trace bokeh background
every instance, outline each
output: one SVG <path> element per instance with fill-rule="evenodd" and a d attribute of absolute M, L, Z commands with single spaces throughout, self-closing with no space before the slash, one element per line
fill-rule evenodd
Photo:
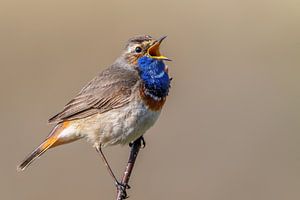
<path fill-rule="evenodd" d="M 29 152 L 41 142 L 51 129 L 46 120 L 58 112 L 97 72 L 110 65 L 119 54 L 128 38 L 134 35 L 147 34 L 157 37 L 169 35 L 162 47 L 162 52 L 174 60 L 168 64 L 173 80 L 170 96 L 158 122 L 146 135 L 147 146 L 140 154 L 130 182 L 132 189 L 128 191 L 131 199 L 150 199 L 265 200 L 300 199 L 300 24 L 300 1 L 258 0 L 239 0 L 151 1 L 51 0 L 1 0 L 0 5 L 0 60 L 1 74 L 0 85 L 1 95 L 0 114 L 1 132 L 0 198 L 10 200 L 115 199 L 115 190 L 112 180 L 94 149 L 84 141 L 56 148 L 48 152 L 23 173 L 16 173 L 16 166 Z M 116 172 L 120 177 L 128 157 L 129 147 L 114 147 L 104 150 Z"/>

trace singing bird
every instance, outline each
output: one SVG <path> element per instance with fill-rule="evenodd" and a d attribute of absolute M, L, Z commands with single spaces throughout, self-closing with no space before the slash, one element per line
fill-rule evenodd
<path fill-rule="evenodd" d="M 84 138 L 91 143 L 106 161 L 101 148 L 107 146 L 121 144 L 121 145 L 128 144 L 140 137 L 155 123 L 159 116 L 169 91 L 170 85 L 170 79 L 168 73 L 168 69 L 164 62 L 170 60 L 166 57 L 161 55 L 159 48 L 161 43 L 167 37 L 163 37 L 157 40 L 148 35 L 134 37 L 129 39 L 123 51 L 113 64 L 100 73 L 85 86 L 74 99 L 67 103 L 61 112 L 49 119 L 49 123 L 55 124 L 53 129 L 45 140 L 18 166 L 18 170 L 22 171 L 37 158 L 39 157 L 49 149 L 59 145 L 69 143 Z"/>

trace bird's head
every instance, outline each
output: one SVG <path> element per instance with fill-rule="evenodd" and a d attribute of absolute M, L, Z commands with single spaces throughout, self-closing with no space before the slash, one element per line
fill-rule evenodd
<path fill-rule="evenodd" d="M 127 44 L 123 53 L 123 56 L 128 63 L 136 65 L 139 58 L 145 56 L 158 60 L 171 60 L 166 57 L 162 55 L 161 54 L 159 50 L 160 46 L 162 42 L 166 37 L 167 36 L 161 37 L 161 38 L 157 40 L 148 35 L 144 35 L 142 36 L 137 36 L 132 38 L 128 40 Z"/>

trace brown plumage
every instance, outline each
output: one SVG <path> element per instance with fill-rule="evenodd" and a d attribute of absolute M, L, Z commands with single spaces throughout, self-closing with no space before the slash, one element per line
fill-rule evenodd
<path fill-rule="evenodd" d="M 132 89 L 134 85 L 138 84 L 139 78 L 137 71 L 121 68 L 118 64 L 114 64 L 109 68 L 105 70 L 97 76 L 84 87 L 77 96 L 68 103 L 60 113 L 49 119 L 49 123 L 58 123 L 63 121 L 70 120 L 78 119 L 90 116 L 97 113 L 101 113 L 109 111 L 109 110 L 123 106 L 129 102 L 131 98 Z"/>
<path fill-rule="evenodd" d="M 165 102 L 165 98 L 158 100 L 150 99 L 144 92 L 139 92 L 143 82 L 140 77 L 136 63 L 137 59 L 148 53 L 147 49 L 153 45 L 162 42 L 154 39 L 149 35 L 135 37 L 130 39 L 120 57 L 108 68 L 99 74 L 93 79 L 81 90 L 77 96 L 64 106 L 63 110 L 56 115 L 49 119 L 49 123 L 55 124 L 55 126 L 49 135 L 40 146 L 33 151 L 18 167 L 19 170 L 23 170 L 33 161 L 40 156 L 50 148 L 77 140 L 83 137 L 90 141 L 96 146 L 128 143 L 138 138 L 149 128 L 154 124 L 160 113 L 161 108 Z M 141 48 L 141 51 L 136 51 L 137 46 Z"/>

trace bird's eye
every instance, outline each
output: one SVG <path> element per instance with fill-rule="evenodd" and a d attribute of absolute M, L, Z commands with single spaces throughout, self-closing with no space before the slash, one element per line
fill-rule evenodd
<path fill-rule="evenodd" d="M 135 50 L 136 53 L 141 53 L 142 52 L 142 48 L 140 47 L 136 47 Z"/>

